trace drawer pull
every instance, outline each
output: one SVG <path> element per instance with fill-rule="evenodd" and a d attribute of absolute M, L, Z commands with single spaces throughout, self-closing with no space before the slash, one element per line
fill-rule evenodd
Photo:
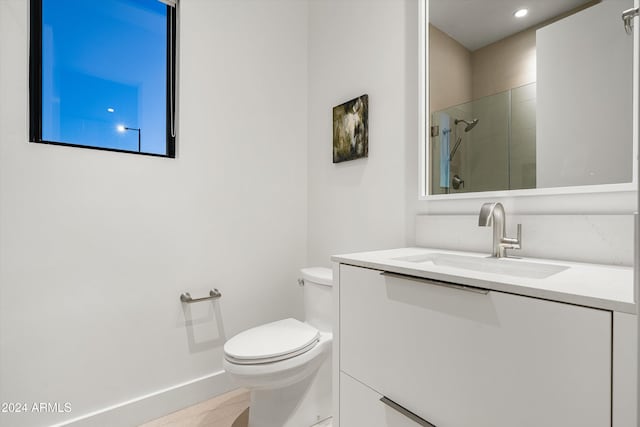
<path fill-rule="evenodd" d="M 435 425 L 427 421 L 388 398 L 383 396 L 380 401 L 403 415 L 420 425 L 426 427 L 436 427 Z"/>
<path fill-rule="evenodd" d="M 488 289 L 480 288 L 469 286 L 446 282 L 439 281 L 412 276 L 401 274 L 389 272 L 380 272 L 382 276 L 402 279 L 415 281 L 433 285 L 446 287 L 485 295 L 490 291 Z"/>

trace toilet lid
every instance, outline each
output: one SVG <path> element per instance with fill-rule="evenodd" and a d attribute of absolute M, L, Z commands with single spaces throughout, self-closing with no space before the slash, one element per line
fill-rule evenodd
<path fill-rule="evenodd" d="M 224 346 L 225 355 L 229 361 L 236 363 L 266 363 L 280 360 L 303 353 L 313 348 L 319 339 L 321 333 L 312 326 L 292 318 L 288 318 L 256 327 L 240 333 L 229 340 Z"/>

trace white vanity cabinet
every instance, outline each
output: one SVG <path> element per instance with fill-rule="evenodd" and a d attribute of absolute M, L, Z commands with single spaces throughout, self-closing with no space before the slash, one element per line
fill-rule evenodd
<path fill-rule="evenodd" d="M 342 395 L 340 417 L 341 425 L 345 426 L 388 427 L 418 427 L 426 425 L 415 420 L 415 416 L 413 417 L 405 411 L 399 410 L 390 406 L 382 401 L 383 397 L 372 389 L 343 373 L 340 374 L 341 396 Z"/>
<path fill-rule="evenodd" d="M 339 264 L 339 318 L 337 355 L 339 370 L 339 409 L 336 413 L 340 427 L 383 426 L 490 427 L 611 427 L 612 375 L 612 312 L 477 288 L 453 287 L 442 283 L 365 268 Z M 384 396 L 402 407 L 394 409 L 380 401 Z M 426 421 L 415 420 L 402 414 L 405 409 Z"/>

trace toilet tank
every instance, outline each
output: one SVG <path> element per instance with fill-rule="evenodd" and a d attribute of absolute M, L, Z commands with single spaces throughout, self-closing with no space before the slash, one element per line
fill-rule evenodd
<path fill-rule="evenodd" d="M 332 319 L 333 313 L 332 309 L 333 305 L 332 297 L 333 275 L 331 269 L 322 267 L 310 267 L 301 269 L 302 279 L 304 282 L 304 299 L 305 321 L 322 332 L 332 332 Z"/>

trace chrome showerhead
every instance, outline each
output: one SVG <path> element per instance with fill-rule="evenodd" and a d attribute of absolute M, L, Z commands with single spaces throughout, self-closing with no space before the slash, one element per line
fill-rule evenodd
<path fill-rule="evenodd" d="M 455 119 L 454 124 L 456 125 L 461 122 L 465 124 L 466 124 L 466 126 L 464 130 L 465 132 L 469 132 L 471 130 L 476 126 L 479 121 L 480 120 L 476 118 L 469 122 L 463 119 Z"/>

